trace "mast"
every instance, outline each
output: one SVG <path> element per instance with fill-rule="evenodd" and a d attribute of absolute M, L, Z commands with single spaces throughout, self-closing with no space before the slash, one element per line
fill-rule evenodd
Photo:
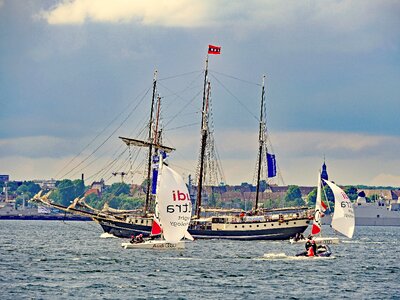
<path fill-rule="evenodd" d="M 258 163 L 257 180 L 256 193 L 255 210 L 258 210 L 259 194 L 260 179 L 261 173 L 261 166 L 263 150 L 264 138 L 264 133 L 263 135 L 264 127 L 263 112 L 265 96 L 265 74 L 263 77 L 262 87 L 261 102 L 260 116 L 259 131 L 259 152 Z"/>
<path fill-rule="evenodd" d="M 149 209 L 150 199 L 150 179 L 151 169 L 152 151 L 153 147 L 152 140 L 152 128 L 153 118 L 154 102 L 156 90 L 157 76 L 157 69 L 154 73 L 153 84 L 153 89 L 152 96 L 150 113 L 149 128 L 148 140 L 149 142 L 149 151 L 147 169 L 147 186 L 145 204 L 144 210 L 144 214 L 147 215 L 148 207 Z"/>
<path fill-rule="evenodd" d="M 158 132 L 159 122 L 160 110 L 161 102 L 161 98 L 159 95 L 157 98 L 157 106 L 156 121 L 154 131 L 154 137 L 153 142 L 154 144 L 158 144 L 160 141 L 159 130 Z"/>
<path fill-rule="evenodd" d="M 206 93 L 207 86 L 208 70 L 208 55 L 207 55 L 205 67 L 204 78 L 203 97 L 202 110 L 202 114 L 201 137 L 201 141 L 200 162 L 200 166 L 198 184 L 197 190 L 196 213 L 198 219 L 200 216 L 201 199 L 203 180 L 204 164 L 204 160 L 207 138 L 207 124 L 206 120 L 207 110 L 207 99 L 208 97 Z"/>

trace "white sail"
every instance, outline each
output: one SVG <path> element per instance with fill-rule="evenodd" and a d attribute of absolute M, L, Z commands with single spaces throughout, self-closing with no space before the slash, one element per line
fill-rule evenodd
<path fill-rule="evenodd" d="M 313 222 L 311 234 L 313 235 L 317 234 L 321 232 L 321 221 L 322 213 L 326 211 L 326 207 L 323 206 L 321 188 L 321 176 L 319 172 L 318 174 L 318 183 L 317 188 L 316 205 L 314 215 L 314 220 Z"/>
<path fill-rule="evenodd" d="M 160 168 L 158 177 L 156 198 L 158 219 L 163 232 L 163 235 L 166 241 L 170 243 L 177 243 L 184 237 L 190 238 L 190 235 L 187 231 L 191 218 L 192 206 L 188 190 L 186 185 L 181 176 L 176 172 L 167 166 L 160 162 Z"/>
<path fill-rule="evenodd" d="M 354 235 L 355 222 L 353 206 L 350 200 L 344 191 L 335 184 L 327 180 L 323 180 L 328 184 L 332 191 L 334 195 L 335 201 L 335 208 L 334 213 L 331 224 L 333 228 L 337 231 L 350 238 Z"/>

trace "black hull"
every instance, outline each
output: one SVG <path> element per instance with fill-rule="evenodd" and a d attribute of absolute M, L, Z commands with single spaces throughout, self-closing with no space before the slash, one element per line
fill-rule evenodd
<path fill-rule="evenodd" d="M 188 230 L 191 235 L 197 239 L 218 239 L 241 240 L 284 240 L 289 239 L 294 236 L 298 233 L 303 233 L 308 226 L 296 226 L 298 227 L 283 228 L 271 229 L 259 230 L 237 231 L 224 231 L 202 230 Z"/>
<path fill-rule="evenodd" d="M 302 233 L 307 229 L 308 225 L 294 225 L 287 227 L 258 230 L 234 230 L 230 231 L 226 230 L 192 229 L 187 230 L 196 239 L 218 239 L 241 240 L 285 240 L 296 235 L 298 233 Z M 97 219 L 96 221 L 100 224 L 105 232 L 121 238 L 129 238 L 133 235 L 143 234 L 145 237 L 150 235 L 151 230 L 151 226 L 127 223 L 125 222 Z"/>

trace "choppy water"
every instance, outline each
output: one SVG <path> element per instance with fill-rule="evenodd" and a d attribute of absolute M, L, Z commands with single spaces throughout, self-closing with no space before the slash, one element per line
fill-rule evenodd
<path fill-rule="evenodd" d="M 249 242 L 212 240 L 188 242 L 184 251 L 125 250 L 120 247 L 121 239 L 102 239 L 100 226 L 92 222 L 26 221 L 0 221 L 0 299 L 183 299 L 319 299 L 323 297 L 330 299 L 400 299 L 400 227 L 358 227 L 354 239 L 331 247 L 334 257 L 326 259 L 299 259 L 292 256 L 303 250 L 303 245 L 291 245 L 286 241 L 253 241 Z M 328 236 L 330 228 L 325 227 Z"/>

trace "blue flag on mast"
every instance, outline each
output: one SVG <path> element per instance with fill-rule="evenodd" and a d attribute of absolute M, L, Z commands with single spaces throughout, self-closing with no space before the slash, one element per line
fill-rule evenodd
<path fill-rule="evenodd" d="M 276 175 L 276 161 L 275 156 L 276 155 L 267 153 L 267 158 L 268 174 L 268 178 L 275 177 Z"/>

